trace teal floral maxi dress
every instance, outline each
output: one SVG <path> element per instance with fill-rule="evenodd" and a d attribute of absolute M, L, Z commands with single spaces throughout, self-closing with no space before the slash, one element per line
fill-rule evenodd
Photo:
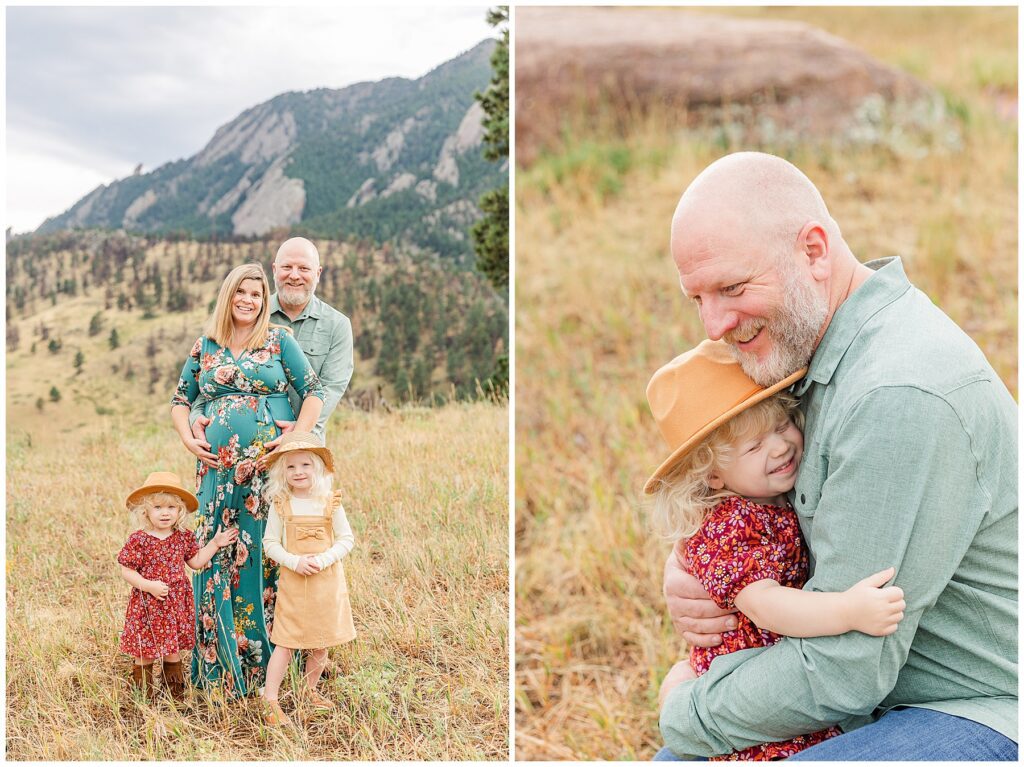
<path fill-rule="evenodd" d="M 256 463 L 265 453 L 264 444 L 280 435 L 274 420 L 296 420 L 286 393 L 291 384 L 302 398 L 313 396 L 324 399 L 324 391 L 298 343 L 285 328 L 270 328 L 266 344 L 261 349 L 245 351 L 236 359 L 228 349 L 203 336 L 197 340 L 185 364 L 171 405 L 189 405 L 201 395 L 206 396 L 205 415 L 212 419 L 205 434 L 218 458 L 216 470 L 197 460 L 196 488 L 199 501 L 195 534 L 203 547 L 219 529 L 237 526 L 240 532 L 236 544 L 220 549 L 208 567 L 192 576 L 196 605 L 196 645 L 192 655 L 192 680 L 199 687 L 222 683 L 230 696 L 251 694 L 263 686 L 271 650 L 269 639 L 273 619 L 278 573 L 276 564 L 262 556 L 262 542 L 269 506 L 262 493 L 267 473 L 256 471 Z"/>

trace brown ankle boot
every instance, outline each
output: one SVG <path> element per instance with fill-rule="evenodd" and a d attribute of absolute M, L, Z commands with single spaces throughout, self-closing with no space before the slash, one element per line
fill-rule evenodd
<path fill-rule="evenodd" d="M 164 660 L 163 665 L 163 677 L 166 688 L 174 700 L 179 701 L 184 700 L 185 686 L 181 660 L 173 662 Z"/>
<path fill-rule="evenodd" d="M 142 690 L 143 695 L 146 699 L 151 697 L 154 689 L 153 668 L 152 664 L 141 665 L 135 664 L 132 668 L 132 681 L 134 686 Z"/>

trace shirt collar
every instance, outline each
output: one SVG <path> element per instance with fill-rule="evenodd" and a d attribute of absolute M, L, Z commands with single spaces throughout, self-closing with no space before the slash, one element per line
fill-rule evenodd
<path fill-rule="evenodd" d="M 303 311 L 294 321 L 296 321 L 310 317 L 317 319 L 322 319 L 321 308 L 322 302 L 313 294 Z M 288 315 L 284 313 L 280 305 L 277 292 L 270 296 L 270 306 L 271 314 L 278 313 L 284 314 L 287 318 Z"/>
<path fill-rule="evenodd" d="M 804 394 L 813 382 L 828 385 L 841 360 L 865 323 L 879 311 L 897 299 L 912 287 L 906 276 L 899 257 L 889 257 L 868 262 L 864 264 L 875 272 L 837 308 L 822 339 L 812 357 L 807 375 L 793 387 L 793 392 L 798 396 Z"/>

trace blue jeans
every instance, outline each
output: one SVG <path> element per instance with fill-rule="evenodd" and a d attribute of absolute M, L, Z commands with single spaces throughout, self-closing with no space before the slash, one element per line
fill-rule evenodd
<path fill-rule="evenodd" d="M 816 745 L 793 756 L 789 760 L 828 761 L 1018 761 L 1018 747 L 1016 743 L 993 730 L 976 722 L 936 711 L 919 708 L 900 708 L 888 712 L 874 723 Z M 654 761 L 679 761 L 668 748 L 663 748 L 654 756 Z"/>

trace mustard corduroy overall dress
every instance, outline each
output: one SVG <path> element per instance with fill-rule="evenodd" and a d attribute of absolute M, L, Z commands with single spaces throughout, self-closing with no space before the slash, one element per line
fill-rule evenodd
<path fill-rule="evenodd" d="M 292 649 L 318 649 L 342 644 L 356 638 L 342 562 L 338 561 L 317 573 L 307 576 L 299 575 L 287 567 L 281 566 L 273 626 L 270 639 L 273 644 Z M 286 552 L 299 555 L 315 555 L 326 551 L 335 543 L 332 519 L 333 511 L 340 502 L 340 494 L 335 493 L 318 517 L 293 515 L 289 498 L 275 498 L 275 507 L 284 524 Z"/>

